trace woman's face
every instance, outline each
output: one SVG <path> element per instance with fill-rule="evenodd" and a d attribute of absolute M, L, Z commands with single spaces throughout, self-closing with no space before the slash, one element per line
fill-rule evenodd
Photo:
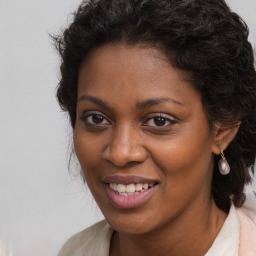
<path fill-rule="evenodd" d="M 96 201 L 104 215 L 114 229 L 128 233 L 140 234 L 161 228 L 176 219 L 200 212 L 211 200 L 211 180 L 213 168 L 213 162 L 212 151 L 214 138 L 205 114 L 199 93 L 187 82 L 183 80 L 183 73 L 172 66 L 161 52 L 155 49 L 138 46 L 127 46 L 123 44 L 107 44 L 92 51 L 87 58 L 80 69 L 78 87 L 77 118 L 74 133 L 74 140 L 75 150 L 87 183 Z"/>

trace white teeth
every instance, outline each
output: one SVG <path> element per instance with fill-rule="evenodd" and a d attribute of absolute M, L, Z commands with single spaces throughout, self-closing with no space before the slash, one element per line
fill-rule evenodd
<path fill-rule="evenodd" d="M 130 184 L 126 186 L 126 190 L 124 190 L 128 193 L 134 193 L 135 191 L 135 185 L 134 184 Z"/>
<path fill-rule="evenodd" d="M 136 184 L 135 188 L 137 192 L 138 191 L 141 191 L 143 187 L 143 185 L 141 184 Z"/>
<path fill-rule="evenodd" d="M 143 189 L 146 189 L 144 190 L 148 189 L 148 186 L 150 186 L 146 183 L 144 184 L 143 185 Z"/>
<path fill-rule="evenodd" d="M 117 191 L 120 193 L 124 193 L 126 189 L 126 186 L 122 184 L 118 184 L 117 187 Z"/>
<path fill-rule="evenodd" d="M 123 196 L 130 196 L 135 195 L 154 186 L 154 184 L 150 184 L 146 183 L 142 184 L 143 183 L 134 184 L 130 184 L 126 185 L 122 184 L 110 183 L 110 188 L 117 192 L 119 194 Z"/>

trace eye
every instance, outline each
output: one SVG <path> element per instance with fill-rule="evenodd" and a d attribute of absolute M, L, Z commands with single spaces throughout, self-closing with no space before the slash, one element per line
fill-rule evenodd
<path fill-rule="evenodd" d="M 94 113 L 86 113 L 86 114 L 82 116 L 81 120 L 83 121 L 85 125 L 90 126 L 104 126 L 109 125 L 111 124 L 109 120 L 102 115 L 102 114 L 96 112 Z"/>
<path fill-rule="evenodd" d="M 164 114 L 160 114 L 156 116 L 154 116 L 146 121 L 144 124 L 144 125 L 152 127 L 166 127 L 176 123 L 176 121 L 169 116 Z"/>

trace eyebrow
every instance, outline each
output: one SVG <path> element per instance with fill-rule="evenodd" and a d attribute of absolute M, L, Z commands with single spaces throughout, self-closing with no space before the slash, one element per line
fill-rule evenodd
<path fill-rule="evenodd" d="M 164 102 L 169 102 L 183 106 L 185 106 L 180 102 L 170 98 L 165 97 L 163 98 L 155 98 L 144 100 L 146 101 L 139 102 L 136 104 L 136 108 L 138 109 L 142 109 L 148 107 L 149 107 L 160 104 Z M 111 109 L 111 108 L 108 103 L 96 97 L 87 95 L 83 95 L 78 98 L 77 102 L 84 101 L 89 101 L 100 106 L 104 108 Z"/>
<path fill-rule="evenodd" d="M 165 97 L 163 98 L 156 98 L 150 99 L 137 103 L 136 106 L 138 109 L 142 109 L 148 107 L 160 104 L 164 102 L 168 102 L 176 104 L 183 106 L 185 106 L 180 102 L 170 98 Z"/>
<path fill-rule="evenodd" d="M 82 95 L 82 96 L 78 98 L 77 102 L 88 100 L 86 101 L 90 101 L 96 104 L 105 108 L 111 109 L 110 108 L 110 106 L 104 101 L 96 97 L 87 95 Z"/>

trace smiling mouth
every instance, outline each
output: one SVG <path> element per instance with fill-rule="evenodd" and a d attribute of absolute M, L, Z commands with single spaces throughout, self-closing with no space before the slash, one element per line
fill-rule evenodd
<path fill-rule="evenodd" d="M 135 208 L 139 207 L 147 203 L 154 194 L 159 184 L 156 180 L 138 176 L 131 176 L 115 175 L 113 176 L 109 176 L 102 179 L 103 184 L 105 185 L 106 193 L 110 203 L 115 207 L 124 209 Z"/>
<path fill-rule="evenodd" d="M 124 185 L 126 184 L 109 183 L 109 187 L 117 194 L 123 196 L 132 196 L 137 195 L 142 192 L 148 190 L 157 184 L 158 183 L 139 183 L 135 184 L 135 183 Z"/>

